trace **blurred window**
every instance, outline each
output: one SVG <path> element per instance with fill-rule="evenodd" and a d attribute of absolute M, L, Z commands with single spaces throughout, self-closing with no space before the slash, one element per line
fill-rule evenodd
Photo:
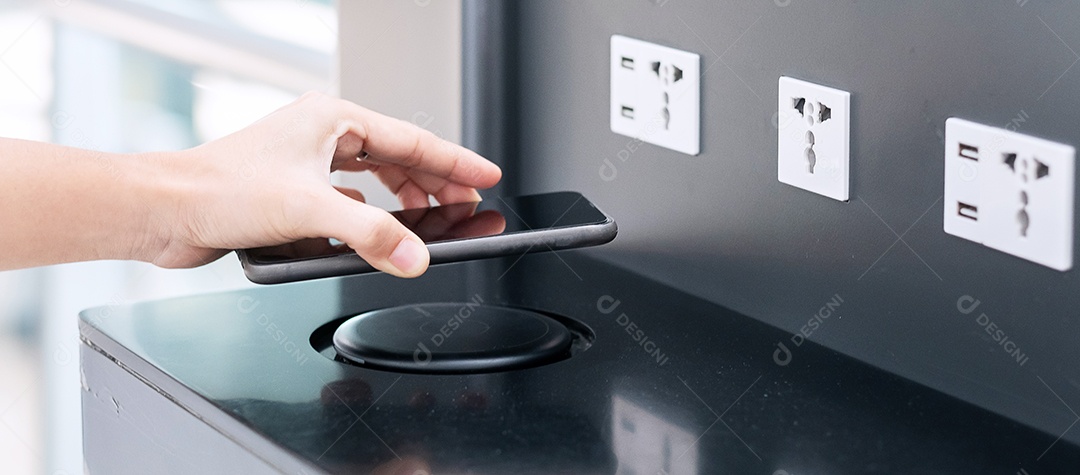
<path fill-rule="evenodd" d="M 231 133 L 287 103 L 306 90 L 336 91 L 332 77 L 338 25 L 335 5 L 329 0 L 11 0 L 0 4 L 0 136 L 36 140 L 111 152 L 127 152 L 182 149 Z M 5 473 L 82 473 L 77 312 L 88 307 L 249 286 L 234 256 L 227 256 L 216 263 L 192 270 L 162 270 L 147 264 L 130 262 L 95 262 L 0 273 L 0 372 L 0 431 L 0 459 L 5 460 Z"/>

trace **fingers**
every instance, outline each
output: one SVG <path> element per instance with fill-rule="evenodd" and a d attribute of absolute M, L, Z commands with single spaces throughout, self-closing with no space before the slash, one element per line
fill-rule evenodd
<path fill-rule="evenodd" d="M 403 173 L 412 181 L 429 194 L 434 196 L 440 204 L 449 204 L 467 202 L 477 202 L 482 200 L 475 188 L 462 185 L 425 173 L 413 170 L 403 170 Z"/>
<path fill-rule="evenodd" d="M 481 197 L 475 188 L 454 183 L 422 172 L 412 171 L 396 165 L 386 165 L 379 168 L 375 173 L 382 183 L 397 196 L 406 209 L 429 206 L 426 195 L 433 195 L 440 204 L 449 204 L 481 201 Z M 424 197 L 418 197 L 422 191 Z"/>
<path fill-rule="evenodd" d="M 483 200 L 475 188 L 467 187 L 453 183 L 446 184 L 446 186 L 434 193 L 436 200 L 441 204 L 449 204 L 471 202 L 478 202 Z"/>
<path fill-rule="evenodd" d="M 413 124 L 381 115 L 347 101 L 340 101 L 341 113 L 347 120 L 349 132 L 356 135 L 363 145 L 363 150 L 378 158 L 375 162 L 400 165 L 406 168 L 419 170 L 461 185 L 480 188 L 489 188 L 495 185 L 502 176 L 499 167 L 470 150 L 439 138 L 432 133 Z M 341 152 L 346 155 L 354 152 L 350 149 Z"/>
<path fill-rule="evenodd" d="M 362 156 L 364 143 L 360 137 L 354 134 L 345 134 L 338 138 L 332 164 L 332 170 L 353 168 L 362 163 L 355 158 Z"/>
<path fill-rule="evenodd" d="M 375 171 L 379 169 L 380 166 L 368 160 L 358 160 L 357 157 L 353 157 L 346 160 L 339 160 L 335 158 L 334 163 L 332 166 L 332 171 L 345 171 L 352 172 Z"/>
<path fill-rule="evenodd" d="M 364 195 L 358 190 L 350 188 L 344 187 L 335 186 L 333 187 L 343 194 L 359 202 L 366 203 L 366 199 Z"/>
<path fill-rule="evenodd" d="M 430 205 L 428 198 L 429 193 L 411 180 L 401 167 L 392 165 L 388 165 L 380 168 L 375 174 L 378 179 L 397 197 L 405 209 L 426 208 Z"/>
<path fill-rule="evenodd" d="M 497 184 L 501 177 L 501 170 L 494 164 L 468 149 L 440 138 L 431 132 L 413 124 L 379 114 L 348 101 L 331 97 L 321 93 L 310 92 L 286 107 L 314 108 L 321 124 L 332 129 L 332 142 L 325 144 L 333 147 L 331 170 L 364 171 L 381 162 L 418 170 L 468 187 L 489 188 Z M 365 152 L 379 158 L 366 165 L 355 160 Z"/>
<path fill-rule="evenodd" d="M 315 208 L 312 224 L 316 229 L 311 230 L 317 235 L 333 237 L 345 243 L 353 249 L 367 262 L 377 269 L 401 277 L 415 277 L 420 275 L 427 269 L 430 257 L 424 243 L 414 234 L 385 211 L 359 202 L 354 199 L 337 192 L 330 192 L 319 201 L 325 205 Z"/>
<path fill-rule="evenodd" d="M 401 184 L 395 193 L 402 205 L 405 209 L 426 208 L 430 206 L 428 198 L 428 193 L 423 190 L 413 182 L 408 181 Z"/>

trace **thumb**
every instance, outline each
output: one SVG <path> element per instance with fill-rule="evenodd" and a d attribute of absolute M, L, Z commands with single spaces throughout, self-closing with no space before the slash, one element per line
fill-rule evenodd
<path fill-rule="evenodd" d="M 345 243 L 357 252 L 359 256 L 378 270 L 400 277 L 416 277 L 424 273 L 428 267 L 430 255 L 422 240 L 409 230 L 386 211 L 358 201 L 330 188 L 323 201 L 326 205 L 319 208 L 318 216 L 313 222 L 319 235 L 334 238 Z"/>

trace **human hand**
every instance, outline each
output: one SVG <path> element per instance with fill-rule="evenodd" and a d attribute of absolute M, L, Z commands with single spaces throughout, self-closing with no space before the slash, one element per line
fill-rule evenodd
<path fill-rule="evenodd" d="M 208 263 L 231 250 L 284 244 L 306 238 L 334 238 L 347 244 L 375 268 L 400 277 L 415 277 L 427 270 L 429 255 L 420 238 L 382 209 L 367 205 L 357 190 L 335 189 L 328 179 L 331 171 L 372 171 L 408 208 L 428 206 L 430 195 L 442 204 L 480 200 L 476 189 L 494 186 L 501 178 L 500 168 L 473 152 L 441 139 L 414 125 L 375 113 L 349 102 L 317 93 L 310 93 L 234 134 L 186 151 L 163 154 L 158 158 L 167 171 L 161 181 L 172 191 L 154 226 L 157 238 L 148 240 L 153 248 L 144 258 L 162 267 L 192 267 Z"/>

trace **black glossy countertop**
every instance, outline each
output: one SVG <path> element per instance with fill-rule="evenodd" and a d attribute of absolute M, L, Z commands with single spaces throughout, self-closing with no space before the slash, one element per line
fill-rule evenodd
<path fill-rule="evenodd" d="M 298 466 L 334 473 L 363 473 L 404 461 L 428 467 L 434 473 L 754 473 L 784 475 L 854 473 L 1077 473 L 1080 469 L 1079 447 L 876 369 L 807 341 L 796 347 L 792 335 L 594 259 L 578 251 L 434 267 L 421 279 L 406 281 L 379 274 L 88 310 L 81 315 L 82 339 L 217 429 L 281 469 Z M 564 361 L 529 369 L 477 375 L 418 375 L 371 370 L 331 360 L 333 348 L 324 348 L 328 323 L 369 310 L 419 302 L 476 302 L 546 311 L 578 320 L 596 335 L 591 347 Z M 843 302 L 836 302 L 834 313 L 843 315 Z"/>

